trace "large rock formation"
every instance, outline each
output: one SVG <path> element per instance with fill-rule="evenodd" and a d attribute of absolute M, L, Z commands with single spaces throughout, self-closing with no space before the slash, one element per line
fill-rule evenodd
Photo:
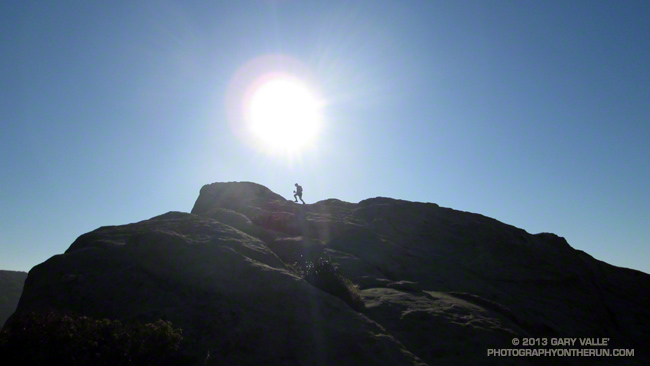
<path fill-rule="evenodd" d="M 185 351 L 198 362 L 233 365 L 392 365 L 611 364 L 647 364 L 650 341 L 650 276 L 642 272 L 611 266 L 569 246 L 564 239 L 552 234 L 533 234 L 483 216 L 432 205 L 378 197 L 354 204 L 332 199 L 309 205 L 297 205 L 255 183 L 214 183 L 203 187 L 191 213 L 172 212 L 138 223 L 113 227 L 103 227 L 79 237 L 64 254 L 55 256 L 30 271 L 16 314 L 34 311 L 53 311 L 128 321 L 150 322 L 162 318 L 183 329 Z M 609 338 L 608 347 L 578 346 L 568 348 L 635 349 L 635 357 L 487 357 L 488 349 L 532 348 L 512 345 L 512 339 L 535 338 Z M 297 275 L 300 267 L 322 257 L 330 258 L 344 275 L 358 285 L 366 307 L 359 312 L 338 297 L 318 289 Z"/>
<path fill-rule="evenodd" d="M 24 282 L 27 276 L 26 272 L 0 270 L 0 326 L 4 324 L 8 317 L 14 313 L 23 289 Z"/>

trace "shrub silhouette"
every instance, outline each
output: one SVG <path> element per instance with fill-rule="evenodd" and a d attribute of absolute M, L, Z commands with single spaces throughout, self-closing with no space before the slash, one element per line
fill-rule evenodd
<path fill-rule="evenodd" d="M 103 319 L 99 320 L 83 316 L 76 317 L 49 312 L 44 314 L 40 313 L 30 313 L 11 320 L 0 333 L 0 359 L 12 365 L 50 365 L 54 364 L 73 365 L 175 365 L 184 363 L 179 351 L 179 347 L 182 340 L 182 329 L 174 329 L 171 323 L 161 320 L 154 323 L 142 324 L 123 324 L 116 320 Z"/>
<path fill-rule="evenodd" d="M 296 264 L 293 265 L 294 270 L 310 284 L 332 295 L 339 297 L 356 311 L 361 312 L 366 307 L 360 295 L 358 286 L 341 274 L 336 266 L 334 266 L 328 258 L 320 257 L 316 261 L 308 262 L 303 266 Z"/>

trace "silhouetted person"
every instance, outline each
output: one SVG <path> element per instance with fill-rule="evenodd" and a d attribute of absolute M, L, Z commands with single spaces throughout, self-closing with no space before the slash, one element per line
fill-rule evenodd
<path fill-rule="evenodd" d="M 305 204 L 305 203 L 302 198 L 302 192 L 303 190 L 301 186 L 297 183 L 295 183 L 296 189 L 294 192 L 294 196 L 295 202 L 298 202 L 297 197 L 298 199 L 299 197 L 303 204 Z"/>

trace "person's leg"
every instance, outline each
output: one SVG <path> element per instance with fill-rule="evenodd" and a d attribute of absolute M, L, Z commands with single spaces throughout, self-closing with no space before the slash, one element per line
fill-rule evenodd
<path fill-rule="evenodd" d="M 305 204 L 304 200 L 302 199 L 302 195 L 299 196 L 299 197 L 302 203 Z"/>

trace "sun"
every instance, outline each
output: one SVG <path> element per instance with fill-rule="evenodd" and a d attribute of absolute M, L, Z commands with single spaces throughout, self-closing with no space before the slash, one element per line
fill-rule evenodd
<path fill-rule="evenodd" d="M 312 90 L 301 80 L 290 75 L 275 75 L 265 79 L 254 87 L 247 106 L 247 122 L 249 131 L 264 147 L 273 151 L 297 152 L 309 145 L 313 144 L 321 128 L 322 118 L 322 104 Z"/>

